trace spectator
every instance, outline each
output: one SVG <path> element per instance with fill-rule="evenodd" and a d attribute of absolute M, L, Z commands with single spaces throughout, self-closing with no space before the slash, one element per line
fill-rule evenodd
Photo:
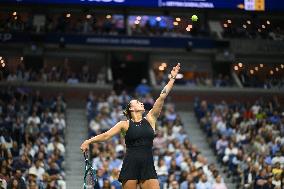
<path fill-rule="evenodd" d="M 155 169 L 157 173 L 158 179 L 161 186 L 164 186 L 167 180 L 168 174 L 168 170 L 166 164 L 165 165 L 165 160 L 162 158 L 161 157 L 158 161 L 158 163 L 155 167 Z"/>
<path fill-rule="evenodd" d="M 12 72 L 8 75 L 7 80 L 8 81 L 10 82 L 17 81 L 18 78 L 17 77 L 16 73 Z"/>
<path fill-rule="evenodd" d="M 68 78 L 67 83 L 70 84 L 78 84 L 79 83 L 79 79 L 77 77 L 75 73 L 71 73 L 73 74 Z"/>
<path fill-rule="evenodd" d="M 141 81 L 141 82 L 135 89 L 135 91 L 138 95 L 143 97 L 147 95 L 146 94 L 150 93 L 151 92 L 151 88 L 150 87 L 147 83 L 147 81 L 144 77 Z"/>
<path fill-rule="evenodd" d="M 16 186 L 21 189 L 25 189 L 27 188 L 26 184 L 27 184 L 24 178 L 23 179 L 22 171 L 21 169 L 17 169 L 16 167 L 15 171 L 14 175 L 15 174 L 13 179 L 10 180 L 8 184 L 7 189 L 10 188 L 12 188 L 14 186 L 16 189 Z M 25 169 L 24 167 L 23 169 Z"/>
<path fill-rule="evenodd" d="M 204 173 L 203 175 L 202 173 L 201 178 L 197 184 L 196 185 L 196 189 L 212 189 L 212 185 L 207 181 L 207 177 Z"/>
<path fill-rule="evenodd" d="M 185 181 L 182 182 L 180 186 L 180 189 L 190 189 L 190 185 L 193 184 L 194 184 L 193 176 L 190 174 L 188 174 Z"/>
<path fill-rule="evenodd" d="M 213 184 L 212 189 L 227 189 L 226 185 L 222 182 L 222 179 L 220 175 L 219 174 L 216 178 L 216 182 Z"/>
<path fill-rule="evenodd" d="M 42 180 L 43 180 L 42 176 L 45 172 L 45 170 L 42 166 L 41 168 L 41 161 L 38 159 L 37 159 L 34 164 L 30 169 L 29 167 L 29 171 L 30 175 L 32 173 L 37 176 L 37 179 Z"/>

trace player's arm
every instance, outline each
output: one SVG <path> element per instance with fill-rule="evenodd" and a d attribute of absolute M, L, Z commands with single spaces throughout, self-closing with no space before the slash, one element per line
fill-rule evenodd
<path fill-rule="evenodd" d="M 164 101 L 171 90 L 174 84 L 175 80 L 176 77 L 178 73 L 180 68 L 180 64 L 178 62 L 177 66 L 173 67 L 172 71 L 171 72 L 171 76 L 167 84 L 163 89 L 160 94 L 160 95 L 155 102 L 152 109 L 151 109 L 147 115 L 147 117 L 152 123 L 156 121 L 159 116 L 163 106 L 164 102 Z"/>
<path fill-rule="evenodd" d="M 89 144 L 94 143 L 107 141 L 108 140 L 115 135 L 121 132 L 122 129 L 124 129 L 125 123 L 127 121 L 120 121 L 113 127 L 107 131 L 103 133 L 93 137 L 87 140 L 85 140 L 81 146 L 81 150 L 84 151 L 86 151 L 88 148 Z"/>

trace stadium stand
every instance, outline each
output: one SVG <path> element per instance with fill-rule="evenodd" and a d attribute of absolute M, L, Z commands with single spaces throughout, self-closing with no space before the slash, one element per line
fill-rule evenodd
<path fill-rule="evenodd" d="M 53 98 L 45 98 L 38 92 L 27 91 L 23 88 L 13 89 L 15 88 L 5 88 L 5 90 L 1 90 L 0 100 L 1 114 L 0 129 L 1 151 L 0 155 L 1 161 L 1 188 L 6 189 L 15 188 L 26 189 L 66 189 L 64 166 L 65 146 L 65 140 L 64 138 L 66 125 L 65 118 L 66 103 L 63 97 L 59 95 Z"/>
<path fill-rule="evenodd" d="M 260 99 L 253 103 L 243 103 L 237 102 L 228 104 L 224 101 L 220 103 L 208 103 L 204 100 L 196 100 L 195 105 L 195 112 L 200 124 L 200 128 L 207 134 L 210 143 L 216 155 L 219 162 L 224 165 L 226 171 L 228 176 L 232 176 L 239 188 L 283 188 L 283 174 L 284 158 L 283 154 L 284 146 L 283 134 L 284 130 L 283 126 L 284 116 L 283 110 L 277 98 L 272 99 Z"/>
<path fill-rule="evenodd" d="M 25 63 L 18 65 L 16 69 L 4 70 L 3 76 L 7 82 L 45 82 L 43 83 L 49 82 L 58 82 L 70 84 L 87 83 L 91 83 L 104 84 L 107 82 L 105 70 L 103 68 L 99 70 L 95 73 L 90 72 L 94 70 L 89 70 L 89 67 L 86 63 L 81 70 L 77 70 L 74 68 L 69 66 L 68 63 L 65 63 L 64 66 L 55 66 L 47 65 L 40 69 L 31 69 L 26 68 Z"/>
<path fill-rule="evenodd" d="M 255 39 L 265 39 L 279 41 L 283 41 L 284 37 L 283 26 L 283 18 L 259 15 L 255 14 L 244 14 L 242 18 L 234 14 L 228 14 L 224 17 L 217 16 L 213 14 L 206 22 L 200 23 L 195 23 L 188 19 L 188 17 L 182 14 L 174 14 L 177 16 L 167 15 L 146 15 L 148 14 L 133 15 L 98 13 L 97 14 L 80 12 L 58 13 L 33 14 L 26 11 L 21 11 L 14 13 L 4 12 L 0 14 L 0 31 L 40 33 L 58 33 L 81 34 L 85 35 L 90 34 L 115 36 L 119 35 L 142 36 L 156 36 L 179 37 L 184 37 L 197 36 L 206 37 L 213 36 L 218 37 L 215 32 L 216 28 L 221 28 L 217 30 L 222 35 L 218 38 L 232 38 Z M 211 32 L 208 31 L 210 27 Z"/>
<path fill-rule="evenodd" d="M 269 75 L 267 74 L 259 73 L 261 74 L 254 73 L 256 68 L 256 70 L 261 69 L 261 65 L 263 66 L 264 64 L 250 64 L 251 68 L 246 70 L 241 70 L 237 72 L 239 78 L 243 85 L 243 86 L 248 87 L 258 88 L 273 89 L 283 89 L 284 85 L 284 79 L 282 73 L 277 73 L 279 70 L 284 68 L 284 64 L 274 65 L 265 65 L 266 67 L 263 72 L 270 73 Z M 252 74 L 256 74 L 253 76 L 252 78 Z"/>

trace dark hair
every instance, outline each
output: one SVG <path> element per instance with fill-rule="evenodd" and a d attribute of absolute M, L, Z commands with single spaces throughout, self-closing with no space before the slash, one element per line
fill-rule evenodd
<path fill-rule="evenodd" d="M 127 119 L 131 119 L 131 111 L 129 109 L 131 105 L 131 103 L 129 102 L 123 111 L 124 116 L 128 117 L 127 118 Z"/>

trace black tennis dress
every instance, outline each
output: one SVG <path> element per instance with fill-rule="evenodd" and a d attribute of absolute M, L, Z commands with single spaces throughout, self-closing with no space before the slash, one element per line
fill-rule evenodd
<path fill-rule="evenodd" d="M 154 135 L 154 131 L 149 122 L 144 117 L 141 122 L 133 122 L 130 118 L 129 123 L 129 127 L 126 133 L 125 138 L 126 148 L 126 152 L 118 180 L 122 182 L 126 180 L 140 180 L 157 179 L 157 174 L 154 165 L 153 155 L 152 150 Z"/>

